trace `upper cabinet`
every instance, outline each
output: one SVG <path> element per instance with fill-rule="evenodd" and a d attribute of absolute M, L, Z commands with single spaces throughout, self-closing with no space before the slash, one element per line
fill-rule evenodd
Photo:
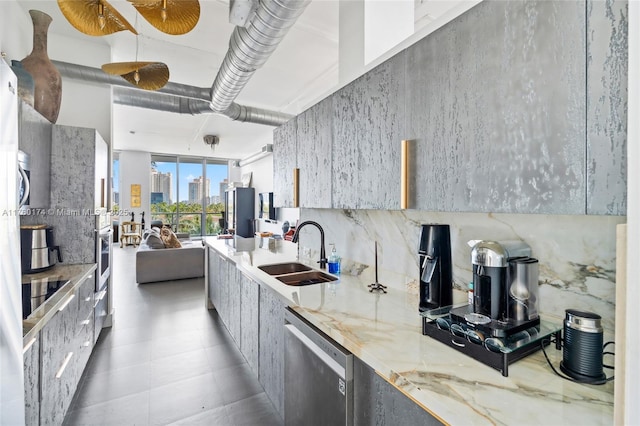
<path fill-rule="evenodd" d="M 326 208 L 332 206 L 332 122 L 331 118 L 332 110 L 332 98 L 327 98 L 300 114 L 297 118 L 297 165 L 299 169 L 299 207 L 316 208 Z"/>
<path fill-rule="evenodd" d="M 587 1 L 549 2 L 483 2 L 343 88 L 274 132 L 274 188 L 277 206 L 290 206 L 293 195 L 292 167 L 300 167 L 301 181 L 300 207 L 373 209 L 400 209 L 400 144 L 403 139 L 410 140 L 409 157 L 410 208 L 429 211 L 559 214 L 626 214 L 627 1 Z M 330 164 L 331 185 L 325 176 Z"/>
<path fill-rule="evenodd" d="M 626 148 L 627 132 L 627 97 L 628 55 L 627 32 L 628 5 L 626 1 L 588 1 L 587 13 L 587 162 L 587 214 L 602 214 L 625 215 L 627 207 L 626 187 L 627 177 L 627 152 Z"/>
<path fill-rule="evenodd" d="M 107 183 L 108 155 L 108 145 L 95 129 L 57 125 L 53 126 L 51 160 L 51 181 L 58 185 L 51 187 L 51 207 L 70 209 L 83 209 L 90 212 L 101 207 L 107 207 L 106 202 L 108 191 Z"/>
<path fill-rule="evenodd" d="M 585 64 L 584 5 L 580 2 L 483 2 L 448 25 L 406 50 L 407 106 L 407 139 L 413 139 L 416 163 L 411 175 L 415 181 L 415 209 L 434 211 L 583 214 L 585 202 Z"/>
<path fill-rule="evenodd" d="M 293 178 L 294 170 L 297 166 L 297 133 L 297 119 L 293 118 L 286 123 L 274 129 L 273 140 L 273 158 L 274 180 L 274 205 L 277 207 L 293 207 Z"/>
<path fill-rule="evenodd" d="M 333 208 L 384 209 L 398 209 L 400 205 L 400 144 L 405 135 L 404 123 L 405 115 L 404 98 L 404 51 L 392 58 L 356 80 L 332 96 L 333 100 L 333 123 L 334 135 L 332 152 L 333 168 Z"/>

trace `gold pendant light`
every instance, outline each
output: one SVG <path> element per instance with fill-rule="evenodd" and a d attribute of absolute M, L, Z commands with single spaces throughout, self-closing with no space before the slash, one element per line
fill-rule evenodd
<path fill-rule="evenodd" d="M 169 81 L 169 70 L 166 64 L 159 62 L 139 62 L 124 62 L 104 64 L 101 68 L 105 72 L 112 75 L 119 75 L 130 83 L 139 88 L 147 90 L 157 90 L 163 87 Z"/>
<path fill-rule="evenodd" d="M 134 27 L 110 4 L 105 0 L 57 0 L 60 10 L 71 25 L 82 33 L 93 36 L 101 36 L 115 33 L 121 31 L 128 30 L 137 35 L 138 34 Z"/>
<path fill-rule="evenodd" d="M 152 26 L 165 33 L 172 35 L 182 35 L 192 30 L 198 22 L 200 14 L 200 5 L 198 0 L 129 0 L 137 10 Z"/>

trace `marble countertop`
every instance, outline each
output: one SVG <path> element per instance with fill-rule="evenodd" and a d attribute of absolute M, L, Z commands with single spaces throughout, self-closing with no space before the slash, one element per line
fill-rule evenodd
<path fill-rule="evenodd" d="M 91 275 L 97 268 L 97 264 L 77 264 L 73 265 L 61 264 L 56 264 L 52 269 L 39 273 L 22 275 L 22 283 L 27 284 L 34 280 L 64 281 L 68 281 L 27 318 L 23 322 L 23 346 L 31 341 L 44 326 L 55 314 L 60 306 L 66 301 L 67 295 L 71 293 Z"/>
<path fill-rule="evenodd" d="M 261 239 L 219 240 L 212 236 L 204 240 L 207 245 L 234 262 L 243 273 L 269 286 L 310 322 L 374 369 L 381 376 L 444 423 L 481 425 L 504 424 L 613 424 L 613 382 L 601 386 L 577 384 L 560 378 L 553 373 L 540 351 L 510 365 L 508 377 L 503 377 L 501 373 L 421 333 L 421 319 L 418 313 L 418 297 L 389 285 L 388 294 L 370 293 L 367 286 L 371 282 L 367 277 L 342 275 L 338 281 L 301 287 L 289 287 L 257 268 L 262 265 L 297 260 L 297 245 L 283 240 L 270 249 L 258 247 Z M 546 352 L 557 369 L 562 358 L 562 352 L 549 347 Z M 384 271 L 380 271 L 380 283 L 385 283 Z"/>

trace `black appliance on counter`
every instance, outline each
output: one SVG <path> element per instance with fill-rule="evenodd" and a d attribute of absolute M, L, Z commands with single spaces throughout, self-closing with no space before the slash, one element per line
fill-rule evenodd
<path fill-rule="evenodd" d="M 508 376 L 508 365 L 540 349 L 543 344 L 550 344 L 552 334 L 555 338 L 556 350 L 561 348 L 560 328 L 549 323 L 541 322 L 538 313 L 538 260 L 530 257 L 531 249 L 527 244 L 519 241 L 512 242 L 476 241 L 468 242 L 473 247 L 471 256 L 474 288 L 473 303 L 428 310 L 422 313 L 423 321 L 423 334 L 430 336 L 471 357 L 502 372 L 504 376 Z"/>
<path fill-rule="evenodd" d="M 420 295 L 419 308 L 421 312 L 439 307 L 451 305 L 453 300 L 451 247 L 450 240 L 450 229 L 448 224 L 424 224 L 422 227 L 419 248 L 420 282 Z"/>
<path fill-rule="evenodd" d="M 489 337 L 505 338 L 535 326 L 539 324 L 537 304 L 538 300 L 538 260 L 530 257 L 531 249 L 526 243 L 519 241 L 502 242 L 490 241 L 471 241 L 472 248 L 471 259 L 473 274 L 473 305 L 450 309 L 451 320 L 455 323 L 463 324 Z"/>
<path fill-rule="evenodd" d="M 575 381 L 592 384 L 603 384 L 607 381 L 603 369 L 603 329 L 601 325 L 601 316 L 595 313 L 579 311 L 574 309 L 567 309 L 565 313 L 563 359 L 560 365 L 560 370 Z"/>
<path fill-rule="evenodd" d="M 21 265 L 23 274 L 30 274 L 44 271 L 51 268 L 58 262 L 62 262 L 60 247 L 54 244 L 53 227 L 41 224 L 39 225 L 25 225 L 20 227 L 21 247 Z M 57 256 L 53 255 L 57 252 Z"/>

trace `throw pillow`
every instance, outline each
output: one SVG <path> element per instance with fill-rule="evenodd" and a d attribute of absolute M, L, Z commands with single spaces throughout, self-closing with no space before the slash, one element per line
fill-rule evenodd
<path fill-rule="evenodd" d="M 163 242 L 166 248 L 181 248 L 182 246 L 180 242 L 173 231 L 169 228 L 165 227 L 160 231 L 160 235 Z"/>
<path fill-rule="evenodd" d="M 153 229 L 145 230 L 142 242 L 152 249 L 164 249 L 165 245 L 161 237 L 159 231 L 155 228 L 151 228 Z"/>

